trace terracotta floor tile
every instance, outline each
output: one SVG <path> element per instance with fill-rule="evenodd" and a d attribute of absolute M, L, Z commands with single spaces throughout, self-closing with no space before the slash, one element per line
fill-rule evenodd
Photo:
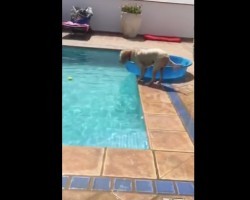
<path fill-rule="evenodd" d="M 173 115 L 177 115 L 177 113 L 173 105 L 174 104 L 168 103 L 153 103 L 143 102 L 142 105 L 144 113 L 151 114 L 164 114 Z"/>
<path fill-rule="evenodd" d="M 174 131 L 185 131 L 185 129 L 178 115 L 158 115 L 148 114 L 144 114 L 145 120 L 146 125 L 148 130 L 157 130 Z"/>
<path fill-rule="evenodd" d="M 190 114 L 192 119 L 194 119 L 194 112 L 191 112 Z"/>
<path fill-rule="evenodd" d="M 131 193 L 119 192 L 119 193 L 117 192 L 113 194 L 115 194 L 119 198 L 122 200 L 152 200 L 155 196 L 156 198 L 156 195 L 146 194 Z"/>
<path fill-rule="evenodd" d="M 163 91 L 152 88 L 145 86 L 138 85 L 139 89 L 140 97 L 142 102 L 149 103 L 171 103 L 171 101 L 166 92 L 167 91 Z"/>
<path fill-rule="evenodd" d="M 134 193 L 120 192 L 102 192 L 84 191 L 64 190 L 62 192 L 62 200 L 163 200 L 168 199 L 175 200 L 194 200 L 194 197 L 190 196 L 163 195 L 145 194 Z"/>
<path fill-rule="evenodd" d="M 64 190 L 62 194 L 63 196 L 62 200 L 117 200 L 116 196 L 112 193 L 106 192 L 101 192 L 83 191 L 78 191 L 68 190 Z"/>
<path fill-rule="evenodd" d="M 192 84 L 188 84 L 186 87 L 186 89 L 191 90 L 189 91 L 194 91 L 194 85 Z"/>
<path fill-rule="evenodd" d="M 69 174 L 78 175 L 95 175 L 97 176 L 101 174 L 101 169 L 104 152 L 104 148 L 95 148 L 79 147 L 67 146 L 63 146 L 62 154 L 63 158 L 62 168 L 63 174 L 66 174 L 71 175 Z"/>
<path fill-rule="evenodd" d="M 159 174 L 160 179 L 183 180 L 192 181 L 194 180 L 194 153 L 187 153 L 173 152 L 169 152 L 155 151 L 155 155 L 156 159 L 157 167 Z"/>
<path fill-rule="evenodd" d="M 194 200 L 194 197 L 192 196 L 179 196 L 165 195 L 158 195 L 152 199 L 150 200 Z"/>
<path fill-rule="evenodd" d="M 185 106 L 188 112 L 191 116 L 193 119 L 194 113 L 194 103 L 190 103 L 192 104 L 186 105 Z"/>
<path fill-rule="evenodd" d="M 141 93 L 155 92 L 162 93 L 160 92 L 164 92 L 166 91 L 162 90 L 151 87 L 144 85 L 138 84 L 138 88 Z"/>
<path fill-rule="evenodd" d="M 87 200 L 92 197 L 96 194 L 96 192 L 82 191 L 67 190 L 63 190 L 62 193 L 62 200 Z"/>
<path fill-rule="evenodd" d="M 154 164 L 154 160 L 153 156 L 152 151 L 148 150 L 140 150 L 118 149 L 107 149 L 106 156 L 104 163 L 104 167 L 103 176 L 121 177 L 140 178 L 150 178 L 155 179 L 156 177 L 156 172 Z"/>
<path fill-rule="evenodd" d="M 183 85 L 185 86 L 177 87 L 179 92 L 184 93 L 182 94 L 187 95 L 193 92 L 195 90 L 193 89 L 192 89 L 188 86 L 190 85 Z"/>
<path fill-rule="evenodd" d="M 164 93 L 156 92 L 149 92 L 147 93 L 141 93 L 140 96 L 142 102 L 155 103 L 171 103 L 171 101 L 166 92 L 164 95 Z"/>
<path fill-rule="evenodd" d="M 188 105 L 189 104 L 194 103 L 194 92 L 192 92 L 186 95 L 184 95 L 180 93 L 179 96 L 181 99 L 184 105 Z"/>
<path fill-rule="evenodd" d="M 149 130 L 148 132 L 151 149 L 156 150 L 176 151 L 185 152 L 194 152 L 194 148 L 193 144 L 190 139 L 187 132 L 177 131 L 159 131 Z"/>

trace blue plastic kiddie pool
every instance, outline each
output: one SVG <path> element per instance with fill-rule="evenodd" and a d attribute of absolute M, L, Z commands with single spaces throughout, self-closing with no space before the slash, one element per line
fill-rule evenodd
<path fill-rule="evenodd" d="M 192 61 L 188 59 L 182 57 L 171 55 L 170 56 L 170 60 L 180 67 L 181 68 L 174 69 L 170 66 L 167 65 L 164 69 L 163 74 L 163 80 L 166 80 L 179 78 L 183 77 L 186 73 L 188 67 L 192 65 Z M 132 73 L 138 76 L 140 75 L 140 70 L 134 62 L 130 61 L 128 61 L 125 65 L 127 70 Z M 152 78 L 153 65 L 147 68 L 144 78 Z M 160 72 L 157 72 L 156 76 L 156 80 L 160 78 Z"/>

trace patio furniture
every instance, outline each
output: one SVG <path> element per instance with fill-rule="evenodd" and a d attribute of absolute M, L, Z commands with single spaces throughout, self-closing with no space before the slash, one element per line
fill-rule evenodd
<path fill-rule="evenodd" d="M 90 23 L 91 17 L 93 16 L 93 12 L 91 7 L 86 7 L 88 8 L 84 9 L 77 7 L 73 6 L 73 8 L 71 11 L 71 19 L 70 21 L 62 22 L 62 25 L 64 29 L 68 30 L 72 33 L 86 33 L 90 31 L 91 30 Z"/>
<path fill-rule="evenodd" d="M 90 25 L 86 23 L 83 24 L 75 23 L 71 21 L 66 21 L 68 22 L 62 22 L 63 28 L 70 31 L 70 32 L 74 33 L 78 32 L 87 33 L 89 31 L 90 27 Z"/>

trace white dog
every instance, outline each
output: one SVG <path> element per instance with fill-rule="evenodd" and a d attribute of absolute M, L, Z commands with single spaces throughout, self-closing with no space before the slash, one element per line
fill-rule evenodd
<path fill-rule="evenodd" d="M 155 49 L 134 49 L 122 50 L 120 53 L 120 62 L 123 64 L 127 62 L 127 61 L 131 61 L 135 62 L 140 69 L 141 74 L 139 78 L 138 77 L 138 82 L 142 81 L 144 77 L 147 68 L 153 65 L 153 71 L 152 78 L 150 82 L 149 82 L 145 84 L 150 85 L 155 82 L 155 77 L 158 71 L 160 71 L 160 78 L 158 83 L 159 85 L 162 81 L 163 77 L 163 70 L 165 66 L 169 65 L 174 67 L 175 68 L 180 67 L 171 61 L 170 62 L 169 56 L 166 52 L 160 49 L 159 49 L 153 48 Z"/>

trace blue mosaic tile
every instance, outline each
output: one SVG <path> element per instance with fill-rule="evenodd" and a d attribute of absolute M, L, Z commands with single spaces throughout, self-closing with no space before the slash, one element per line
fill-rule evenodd
<path fill-rule="evenodd" d="M 93 189 L 96 190 L 101 190 L 110 191 L 111 183 L 111 182 L 110 178 L 95 178 L 94 181 Z"/>
<path fill-rule="evenodd" d="M 137 192 L 153 193 L 153 188 L 152 181 L 150 180 L 136 180 L 135 183 L 135 188 Z"/>
<path fill-rule="evenodd" d="M 114 188 L 115 191 L 132 191 L 132 182 L 131 180 L 121 179 L 115 179 L 115 183 Z"/>
<path fill-rule="evenodd" d="M 72 177 L 71 186 L 70 184 L 70 189 L 87 189 L 88 187 L 88 186 L 90 179 L 89 177 Z"/>
<path fill-rule="evenodd" d="M 156 189 L 156 193 L 163 194 L 175 194 L 175 192 L 174 185 L 172 181 L 157 181 L 159 180 L 155 181 Z"/>
<path fill-rule="evenodd" d="M 65 189 L 68 179 L 68 176 L 63 176 L 62 179 L 62 188 Z"/>
<path fill-rule="evenodd" d="M 178 194 L 183 195 L 194 195 L 194 186 L 192 182 L 178 182 L 180 181 L 176 182 L 176 183 Z"/>

